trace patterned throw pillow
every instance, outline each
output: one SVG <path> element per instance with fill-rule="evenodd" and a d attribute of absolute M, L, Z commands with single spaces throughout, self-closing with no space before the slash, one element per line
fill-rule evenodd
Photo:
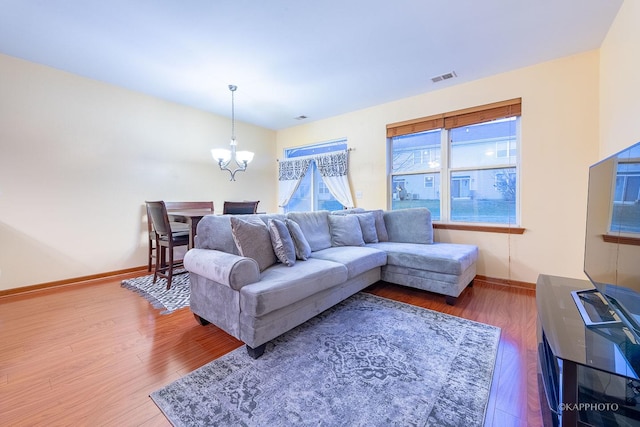
<path fill-rule="evenodd" d="M 275 219 L 270 219 L 268 222 L 268 227 L 273 249 L 278 260 L 284 264 L 290 267 L 294 265 L 296 260 L 296 252 L 294 242 L 286 224 L 282 221 Z"/>
<path fill-rule="evenodd" d="M 276 263 L 277 259 L 272 246 L 270 234 L 266 225 L 262 220 L 256 218 L 245 220 L 232 216 L 230 219 L 233 238 L 241 256 L 252 258 L 257 262 L 261 272 L 270 266 Z"/>

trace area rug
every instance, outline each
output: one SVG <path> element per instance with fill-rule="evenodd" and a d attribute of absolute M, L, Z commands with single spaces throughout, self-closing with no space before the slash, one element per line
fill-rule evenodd
<path fill-rule="evenodd" d="M 492 379 L 500 333 L 498 328 L 364 293 L 359 293 L 269 343 L 263 356 L 253 360 L 243 346 L 153 393 L 151 397 L 174 426 L 414 426 L 483 426 Z"/>
<path fill-rule="evenodd" d="M 152 304 L 154 308 L 163 309 L 162 314 L 168 314 L 176 310 L 189 306 L 190 290 L 189 273 L 177 275 L 172 278 L 172 286 L 168 291 L 166 288 L 167 281 L 163 278 L 158 278 L 155 284 L 153 281 L 153 274 L 136 278 L 123 280 L 121 284 L 122 287 L 135 291 L 146 299 Z"/>

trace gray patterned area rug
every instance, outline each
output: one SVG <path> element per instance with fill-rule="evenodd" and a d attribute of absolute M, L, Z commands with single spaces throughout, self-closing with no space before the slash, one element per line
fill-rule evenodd
<path fill-rule="evenodd" d="M 263 356 L 254 361 L 243 346 L 153 393 L 151 397 L 174 426 L 451 426 L 482 426 L 489 397 L 500 333 L 499 328 L 363 293 L 358 293 L 268 344 Z"/>
<path fill-rule="evenodd" d="M 174 276 L 172 279 L 172 285 L 170 290 L 166 290 L 167 279 L 160 278 L 153 284 L 153 274 L 136 278 L 123 280 L 121 284 L 122 287 L 135 291 L 146 299 L 152 304 L 154 308 L 163 309 L 162 314 L 168 314 L 176 310 L 189 306 L 190 290 L 189 273 Z"/>

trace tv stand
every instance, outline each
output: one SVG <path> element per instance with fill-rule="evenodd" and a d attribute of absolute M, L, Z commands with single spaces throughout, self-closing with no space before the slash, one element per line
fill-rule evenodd
<path fill-rule="evenodd" d="M 632 335 L 625 332 L 626 327 L 622 324 L 603 324 L 587 326 L 581 315 L 573 293 L 579 294 L 593 287 L 588 281 L 540 274 L 537 282 L 536 297 L 538 316 L 538 375 L 540 391 L 544 396 L 541 406 L 550 409 L 542 412 L 546 426 L 617 426 L 638 425 L 640 421 L 640 345 L 634 340 Z M 598 296 L 591 293 L 582 298 L 597 303 L 593 298 Z"/>

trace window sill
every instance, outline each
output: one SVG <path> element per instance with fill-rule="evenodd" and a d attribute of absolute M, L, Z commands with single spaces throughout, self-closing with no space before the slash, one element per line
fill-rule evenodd
<path fill-rule="evenodd" d="M 631 245 L 635 245 L 640 246 L 640 238 L 624 236 L 618 236 L 606 234 L 602 236 L 604 241 L 610 243 L 622 244 Z"/>
<path fill-rule="evenodd" d="M 497 226 L 480 225 L 458 224 L 445 223 L 441 223 L 433 222 L 433 228 L 435 229 L 458 230 L 469 231 L 490 232 L 494 233 L 515 234 L 523 234 L 526 229 L 519 227 Z"/>

